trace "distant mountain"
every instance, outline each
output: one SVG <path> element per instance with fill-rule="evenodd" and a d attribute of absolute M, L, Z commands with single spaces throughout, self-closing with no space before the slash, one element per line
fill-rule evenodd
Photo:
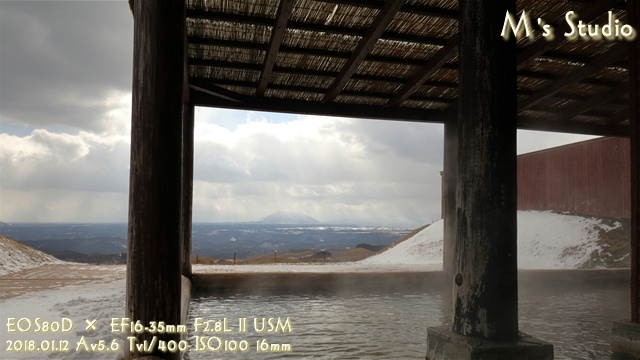
<path fill-rule="evenodd" d="M 301 225 L 320 224 L 320 221 L 309 216 L 298 212 L 276 211 L 270 215 L 259 220 L 254 223 L 267 224 L 285 224 L 292 225 L 290 224 Z"/>

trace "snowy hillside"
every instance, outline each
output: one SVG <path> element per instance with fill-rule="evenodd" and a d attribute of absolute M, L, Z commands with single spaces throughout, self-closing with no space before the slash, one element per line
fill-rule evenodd
<path fill-rule="evenodd" d="M 561 214 L 548 211 L 518 211 L 518 267 L 522 269 L 567 269 L 578 268 L 589 262 L 593 252 L 605 254 L 606 250 L 599 240 L 602 233 L 606 233 L 622 226 L 619 221 L 609 225 L 601 219 Z M 364 264 L 442 264 L 443 228 L 443 220 L 439 220 L 412 237 L 379 254 L 358 262 Z M 621 261 L 624 256 L 613 261 Z"/>
<path fill-rule="evenodd" d="M 50 255 L 44 253 L 21 243 L 0 235 L 0 276 L 11 273 L 39 266 L 45 264 L 50 264 L 63 263 L 63 262 Z"/>

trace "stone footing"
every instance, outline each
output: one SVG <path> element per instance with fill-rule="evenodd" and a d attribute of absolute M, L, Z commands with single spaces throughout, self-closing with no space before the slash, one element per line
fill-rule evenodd
<path fill-rule="evenodd" d="M 614 321 L 612 331 L 611 350 L 616 355 L 621 355 L 627 358 L 640 359 L 640 324 L 627 321 Z"/>
<path fill-rule="evenodd" d="M 427 347 L 426 360 L 449 360 L 453 359 L 462 360 L 483 360 L 487 359 L 496 360 L 509 360 L 513 359 L 526 360 L 553 360 L 553 345 L 533 338 L 525 334 L 521 334 L 520 339 L 516 342 L 502 343 L 489 341 L 473 337 L 462 336 L 451 331 L 449 326 L 428 328 Z"/>

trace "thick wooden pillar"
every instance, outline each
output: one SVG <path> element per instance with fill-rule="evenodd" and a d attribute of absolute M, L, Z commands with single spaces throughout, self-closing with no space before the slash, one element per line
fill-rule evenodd
<path fill-rule="evenodd" d="M 506 12 L 515 13 L 515 0 L 460 0 L 460 74 L 458 119 L 459 133 L 457 191 L 456 195 L 457 211 L 454 288 L 454 316 L 451 331 L 460 335 L 504 342 L 518 339 L 517 296 L 517 235 L 516 202 L 517 198 L 516 145 L 516 49 L 514 40 L 506 41 L 499 37 Z"/>
<path fill-rule="evenodd" d="M 191 279 L 192 272 L 191 263 L 192 239 L 192 216 L 193 182 L 194 141 L 194 106 L 188 103 L 183 103 L 182 126 L 182 195 L 181 218 L 181 274 Z"/>
<path fill-rule="evenodd" d="M 173 325 L 180 324 L 180 294 L 181 286 L 180 263 L 181 164 L 183 83 L 184 1 L 136 0 L 133 4 L 134 20 L 134 52 L 130 184 L 128 238 L 127 299 L 127 316 L 133 321 L 139 321 L 146 327 L 153 321 Z M 142 344 L 145 340 L 150 344 L 154 337 L 163 341 L 179 340 L 179 334 L 155 334 L 142 332 L 132 333 L 134 345 L 124 355 L 128 359 L 152 355 L 165 359 L 178 359 L 181 355 L 176 352 L 161 352 L 156 345 L 150 353 L 137 351 L 134 344 Z"/>
<path fill-rule="evenodd" d="M 629 45 L 630 122 L 631 186 L 631 288 L 631 321 L 636 323 L 640 322 L 640 209 L 640 133 L 640 40 L 636 38 Z M 640 3 L 637 1 L 627 1 L 628 11 L 628 17 L 627 22 L 632 25 L 635 29 L 640 30 Z"/>
<path fill-rule="evenodd" d="M 631 313 L 630 321 L 614 321 L 612 330 L 611 349 L 616 357 L 622 353 L 624 358 L 640 359 L 640 182 L 640 59 L 640 40 L 637 38 L 629 44 L 629 62 L 630 132 L 630 164 L 631 186 L 631 232 L 630 247 L 631 259 L 630 292 Z M 627 4 L 627 23 L 633 26 L 636 30 L 640 29 L 640 5 L 639 1 L 629 0 Z"/>
<path fill-rule="evenodd" d="M 455 252 L 455 240 L 456 222 L 455 218 L 456 210 L 456 188 L 458 140 L 457 111 L 454 107 L 451 112 L 447 122 L 445 122 L 444 141 L 443 178 L 443 183 L 442 190 L 444 227 L 443 236 L 443 268 L 448 285 L 453 280 Z"/>

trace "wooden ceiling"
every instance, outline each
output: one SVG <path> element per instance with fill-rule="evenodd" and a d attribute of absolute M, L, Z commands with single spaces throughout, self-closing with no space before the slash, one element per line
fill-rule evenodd
<path fill-rule="evenodd" d="M 265 111 L 444 123 L 448 118 L 448 111 L 456 101 L 458 94 L 458 0 L 187 0 L 187 24 L 190 97 L 194 105 Z M 518 39 L 518 128 L 617 136 L 629 136 L 629 108 L 627 59 L 628 43 L 624 41 L 567 40 L 564 36 L 557 36 L 550 42 L 537 31 L 537 37 Z M 624 24 L 626 17 L 626 2 L 618 0 L 532 0 L 517 2 L 518 13 L 524 8 L 533 19 L 541 18 L 556 28 L 556 35 L 567 31 L 565 13 L 574 10 L 582 21 L 605 25 L 609 10 Z"/>

